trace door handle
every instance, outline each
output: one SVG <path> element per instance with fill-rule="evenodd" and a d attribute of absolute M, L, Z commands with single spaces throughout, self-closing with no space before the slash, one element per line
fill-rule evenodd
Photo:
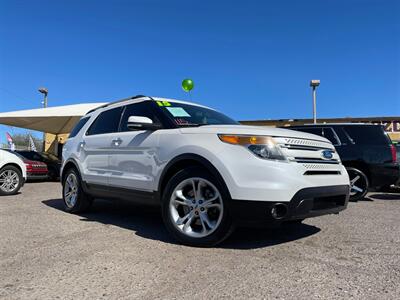
<path fill-rule="evenodd" d="M 81 141 L 78 145 L 78 150 L 79 152 L 82 148 L 83 151 L 86 144 L 84 141 L 82 143 Z"/>
<path fill-rule="evenodd" d="M 117 147 L 121 145 L 122 141 L 122 139 L 118 138 L 113 140 L 112 139 L 112 143 L 114 146 L 118 146 Z"/>

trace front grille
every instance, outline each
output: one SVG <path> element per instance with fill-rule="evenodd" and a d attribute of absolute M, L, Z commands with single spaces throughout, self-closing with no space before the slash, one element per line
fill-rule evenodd
<path fill-rule="evenodd" d="M 308 170 L 337 170 L 338 168 L 339 167 L 335 164 L 329 164 L 311 163 L 307 163 L 303 164 L 303 167 Z"/>
<path fill-rule="evenodd" d="M 279 145 L 283 153 L 291 163 L 297 164 L 301 168 L 295 167 L 304 175 L 339 175 L 342 169 L 340 159 L 333 145 L 329 142 L 308 139 L 296 138 L 275 137 L 274 139 Z M 331 159 L 325 159 L 324 155 L 324 151 L 330 151 L 332 155 Z"/>
<path fill-rule="evenodd" d="M 312 210 L 314 211 L 334 208 L 338 206 L 344 206 L 346 201 L 346 195 L 336 195 L 338 196 L 320 197 L 314 198 Z"/>
<path fill-rule="evenodd" d="M 302 157 L 295 157 L 290 161 L 293 161 L 299 163 L 314 163 L 321 164 L 319 163 L 326 164 L 339 164 L 340 162 L 336 159 L 327 160 L 325 159 L 320 158 Z"/>
<path fill-rule="evenodd" d="M 285 138 L 285 145 L 291 147 L 300 147 L 304 148 L 305 147 L 309 149 L 307 150 L 311 150 L 313 148 L 317 148 L 317 150 L 327 149 L 331 149 L 334 147 L 329 143 L 328 143 L 312 140 L 303 139 L 295 138 Z"/>
<path fill-rule="evenodd" d="M 297 145 L 283 144 L 285 145 L 281 145 L 281 147 L 286 148 L 292 150 L 303 150 L 312 151 L 324 150 L 328 149 L 325 147 L 321 147 L 307 146 Z"/>
<path fill-rule="evenodd" d="M 307 171 L 302 175 L 339 175 L 342 173 L 339 171 L 331 171 L 319 170 L 317 171 Z"/>

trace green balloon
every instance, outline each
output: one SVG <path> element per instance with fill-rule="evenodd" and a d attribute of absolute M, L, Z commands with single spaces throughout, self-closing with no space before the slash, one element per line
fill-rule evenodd
<path fill-rule="evenodd" d="M 184 91 L 189 92 L 193 89 L 194 85 L 194 84 L 193 80 L 189 79 L 184 79 L 182 82 L 182 87 Z"/>

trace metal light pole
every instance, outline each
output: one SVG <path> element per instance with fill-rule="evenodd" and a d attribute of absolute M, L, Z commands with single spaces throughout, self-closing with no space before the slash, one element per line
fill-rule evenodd
<path fill-rule="evenodd" d="M 44 100 L 42 102 L 44 108 L 46 108 L 48 105 L 47 94 L 48 96 L 48 90 L 45 88 L 39 88 L 38 91 L 43 94 L 44 94 Z"/>
<path fill-rule="evenodd" d="M 320 84 L 320 80 L 311 80 L 310 83 L 311 88 L 312 86 L 313 103 L 313 123 L 315 124 L 317 123 L 316 108 L 316 86 L 317 88 Z"/>
<path fill-rule="evenodd" d="M 48 98 L 47 100 L 48 92 L 47 88 L 41 87 L 43 88 L 39 88 L 38 91 L 43 94 L 44 94 L 44 100 L 42 101 L 43 107 L 43 108 L 47 108 L 48 104 Z M 43 147 L 42 151 L 45 152 L 46 138 L 46 134 L 44 131 L 43 136 Z"/>

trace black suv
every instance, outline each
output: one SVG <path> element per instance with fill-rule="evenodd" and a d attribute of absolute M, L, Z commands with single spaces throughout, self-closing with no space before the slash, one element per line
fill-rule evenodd
<path fill-rule="evenodd" d="M 350 200 L 355 201 L 364 197 L 370 188 L 375 189 L 379 189 L 396 183 L 400 176 L 400 169 L 395 147 L 381 125 L 363 124 L 314 124 L 310 125 L 292 126 L 288 129 L 296 130 L 323 136 L 332 142 L 341 158 L 343 164 L 347 169 L 350 179 L 351 187 Z"/>

